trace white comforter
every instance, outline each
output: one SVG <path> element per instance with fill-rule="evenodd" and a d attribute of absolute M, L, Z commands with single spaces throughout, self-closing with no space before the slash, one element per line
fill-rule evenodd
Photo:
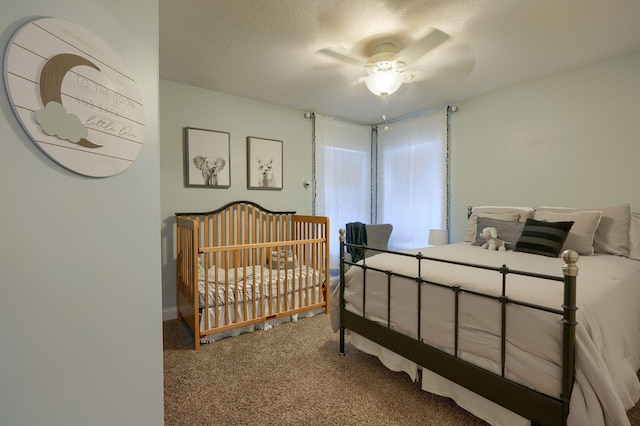
<path fill-rule="evenodd" d="M 577 287 L 576 378 L 571 400 L 569 425 L 629 425 L 626 412 L 640 397 L 640 386 L 636 374 L 640 366 L 640 262 L 610 255 L 596 255 L 580 257 Z M 507 312 L 507 336 L 506 377 L 553 396 L 560 395 L 561 342 L 562 334 L 560 316 L 509 304 Z M 500 304 L 496 301 L 462 293 L 460 300 L 459 331 L 459 356 L 497 372 L 500 358 Z M 455 259 L 464 262 L 494 266 L 506 265 L 512 269 L 561 276 L 563 260 L 524 253 L 487 251 L 467 243 L 413 250 L 430 257 Z M 454 311 L 453 292 L 447 289 L 430 288 L 422 291 L 423 316 L 421 320 L 421 336 L 424 341 L 451 353 L 453 348 Z M 422 278 L 497 295 L 501 292 L 501 276 L 498 272 L 471 269 L 449 264 L 423 262 Z M 563 302 L 563 283 L 508 275 L 507 297 L 560 309 Z M 417 291 L 414 279 L 394 281 L 391 297 L 391 326 L 413 336 L 417 335 Z M 387 280 L 385 275 L 369 271 L 367 277 L 366 316 L 386 323 L 387 317 Z M 416 259 L 383 253 L 367 259 L 368 265 L 413 276 L 418 276 Z M 347 310 L 357 312 L 362 311 L 361 268 L 351 268 L 346 275 L 345 296 Z M 336 315 L 338 304 L 336 290 L 332 307 L 333 330 L 338 330 L 339 320 Z"/>

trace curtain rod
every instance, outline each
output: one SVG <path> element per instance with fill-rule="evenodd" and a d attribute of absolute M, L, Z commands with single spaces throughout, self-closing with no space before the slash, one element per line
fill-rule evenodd
<path fill-rule="evenodd" d="M 383 122 L 379 123 L 363 124 L 363 123 L 341 117 L 336 117 L 317 113 L 313 112 L 305 112 L 304 117 L 308 119 L 312 118 L 312 116 L 319 115 L 323 116 L 327 118 L 334 119 L 351 124 L 362 126 L 378 127 L 379 126 L 386 125 L 398 122 L 423 115 L 431 112 L 450 107 L 452 113 L 457 112 L 459 108 L 454 105 L 441 105 L 407 115 Z"/>
<path fill-rule="evenodd" d="M 309 119 L 316 115 L 320 115 L 324 117 L 333 119 L 341 121 L 345 123 L 353 124 L 359 126 L 369 126 L 373 128 L 375 127 L 382 126 L 395 123 L 413 118 L 449 107 L 451 107 L 451 112 L 458 112 L 458 107 L 455 105 L 439 105 L 439 106 L 427 109 L 420 111 L 390 120 L 379 123 L 363 124 L 356 121 L 341 117 L 334 117 L 330 115 L 321 114 L 314 112 L 305 112 L 303 117 Z"/>
<path fill-rule="evenodd" d="M 379 126 L 386 125 L 402 121 L 413 118 L 432 112 L 439 110 L 444 109 L 450 106 L 453 113 L 457 112 L 459 107 L 455 106 L 445 105 L 441 105 L 424 110 L 414 113 L 383 122 L 374 124 L 371 124 L 371 126 Z"/>

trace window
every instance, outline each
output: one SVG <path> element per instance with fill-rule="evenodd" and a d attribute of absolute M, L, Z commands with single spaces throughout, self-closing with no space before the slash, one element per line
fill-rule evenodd
<path fill-rule="evenodd" d="M 316 131 L 315 156 L 316 205 L 315 214 L 330 217 L 331 231 L 330 240 L 331 268 L 339 268 L 339 247 L 338 230 L 345 227 L 346 223 L 358 221 L 370 224 L 371 212 L 371 128 L 367 126 L 359 126 L 316 115 L 315 127 Z"/>
<path fill-rule="evenodd" d="M 443 109 L 390 124 L 378 130 L 375 147 L 377 178 L 373 188 L 371 183 L 372 149 L 372 134 L 370 126 L 359 126 L 316 115 L 315 124 L 315 155 L 316 207 L 314 213 L 331 217 L 331 269 L 339 266 L 339 251 L 338 228 L 344 228 L 347 222 L 371 223 L 374 216 L 377 223 L 390 223 L 394 227 L 389 243 L 389 248 L 397 250 L 428 246 L 429 230 L 447 228 L 447 110 Z M 372 216 L 371 206 L 372 200 L 376 200 L 376 210 Z"/>
<path fill-rule="evenodd" d="M 446 229 L 447 198 L 446 175 L 446 142 L 447 138 L 446 109 L 444 109 L 387 125 L 385 130 L 379 130 L 378 136 L 377 223 L 393 223 L 394 229 L 388 246 L 393 249 L 405 249 L 428 246 L 429 229 Z"/>

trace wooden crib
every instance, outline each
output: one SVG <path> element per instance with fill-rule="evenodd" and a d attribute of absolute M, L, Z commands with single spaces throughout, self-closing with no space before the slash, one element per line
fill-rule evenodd
<path fill-rule="evenodd" d="M 178 317 L 184 319 L 193 331 L 195 349 L 200 349 L 201 338 L 262 323 L 279 318 L 283 320 L 298 314 L 320 310 L 329 313 L 329 217 L 297 215 L 290 211 L 280 212 L 270 211 L 250 201 L 237 201 L 210 212 L 196 213 L 176 213 L 177 231 L 177 297 Z"/>

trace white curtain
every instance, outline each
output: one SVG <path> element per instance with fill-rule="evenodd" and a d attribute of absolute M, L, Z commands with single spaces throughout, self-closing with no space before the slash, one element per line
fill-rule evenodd
<path fill-rule="evenodd" d="M 371 209 L 371 127 L 352 124 L 315 114 L 315 157 L 316 209 L 315 214 L 329 217 L 331 229 L 331 269 L 339 268 L 339 237 L 338 230 L 345 227 L 347 222 L 357 222 L 370 223 Z"/>
<path fill-rule="evenodd" d="M 447 220 L 447 109 L 442 109 L 378 128 L 377 223 L 392 223 L 393 230 L 389 243 L 391 249 L 405 249 L 428 246 L 429 229 L 445 229 Z"/>

